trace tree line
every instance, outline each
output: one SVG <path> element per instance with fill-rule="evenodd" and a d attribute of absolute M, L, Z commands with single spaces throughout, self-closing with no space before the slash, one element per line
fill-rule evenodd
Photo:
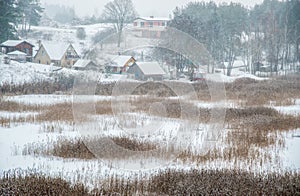
<path fill-rule="evenodd" d="M 40 4 L 40 0 L 0 0 L 0 42 L 10 39 L 15 39 L 19 37 L 17 30 L 19 25 L 21 25 L 21 36 L 26 36 L 32 25 L 38 25 L 39 20 L 40 20 L 43 9 Z"/>
<path fill-rule="evenodd" d="M 257 5 L 252 8 L 247 8 L 238 3 L 223 3 L 218 5 L 213 2 L 192 2 L 181 8 L 177 7 L 174 11 L 174 18 L 170 22 L 169 26 L 180 30 L 189 34 L 205 45 L 215 61 L 211 66 L 219 65 L 227 61 L 227 75 L 230 75 L 236 57 L 242 57 L 245 61 L 248 71 L 254 73 L 260 70 L 259 67 L 263 62 L 267 62 L 270 68 L 271 73 L 287 69 L 295 69 L 295 64 L 300 61 L 299 44 L 300 46 L 300 0 L 294 0 L 280 1 L 276 0 L 264 0 L 262 4 Z M 178 63 L 179 60 L 182 68 L 182 63 L 187 66 L 190 62 L 177 54 L 175 58 Z"/>

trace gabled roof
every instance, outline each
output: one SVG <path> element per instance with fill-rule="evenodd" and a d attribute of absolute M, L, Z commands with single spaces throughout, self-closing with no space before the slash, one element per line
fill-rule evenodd
<path fill-rule="evenodd" d="M 157 62 L 137 62 L 136 64 L 140 69 L 143 73 L 145 75 L 165 75 L 166 73 L 164 71 Z"/>
<path fill-rule="evenodd" d="M 8 40 L 0 44 L 0 46 L 13 47 L 14 47 L 24 42 L 25 42 L 32 46 L 33 47 L 35 46 L 30 43 L 24 40 Z"/>
<path fill-rule="evenodd" d="M 74 65 L 73 67 L 81 68 L 85 68 L 88 64 L 92 62 L 91 60 L 79 59 Z"/>
<path fill-rule="evenodd" d="M 139 17 L 137 18 L 136 17 L 136 21 L 138 19 L 141 19 L 147 21 L 170 21 L 170 19 L 166 17 Z"/>
<path fill-rule="evenodd" d="M 70 44 L 62 43 L 49 43 L 43 42 L 42 45 L 43 45 L 51 60 L 61 60 L 61 59 L 69 46 L 70 46 Z"/>
<path fill-rule="evenodd" d="M 9 55 L 22 55 L 26 56 L 27 54 L 23 52 L 17 50 L 9 53 L 6 54 Z"/>
<path fill-rule="evenodd" d="M 131 59 L 133 58 L 134 59 L 132 56 L 120 55 L 115 55 L 117 56 L 112 56 L 108 57 L 111 59 L 111 64 L 109 64 L 109 66 L 114 67 L 124 67 L 127 62 Z"/>

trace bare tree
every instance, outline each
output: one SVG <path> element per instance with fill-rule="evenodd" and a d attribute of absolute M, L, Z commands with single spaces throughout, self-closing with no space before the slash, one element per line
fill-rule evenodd
<path fill-rule="evenodd" d="M 130 22 L 136 17 L 136 13 L 135 9 L 131 0 L 113 0 L 105 5 L 103 13 L 103 17 L 108 21 L 114 23 L 116 30 L 118 34 L 118 47 L 120 47 L 121 39 L 123 30 L 126 23 Z"/>

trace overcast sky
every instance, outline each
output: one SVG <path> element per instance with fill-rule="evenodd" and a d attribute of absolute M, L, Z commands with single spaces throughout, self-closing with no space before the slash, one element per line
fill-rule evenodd
<path fill-rule="evenodd" d="M 194 2 L 195 0 L 132 0 L 137 11 L 140 16 L 149 16 L 151 15 L 159 17 L 168 17 L 172 12 L 176 6 L 180 7 L 185 5 L 189 2 L 192 1 Z M 112 0 L 50 0 L 52 1 L 46 0 L 41 0 L 42 5 L 47 2 L 49 4 L 55 4 L 66 5 L 72 7 L 74 7 L 77 15 L 82 16 L 93 15 L 94 13 L 98 13 L 98 16 L 102 12 L 104 5 Z M 247 6 L 252 6 L 263 1 L 264 0 L 212 0 L 217 3 L 224 2 L 228 2 L 232 1 L 235 2 L 239 2 Z M 208 1 L 210 0 L 205 0 Z"/>

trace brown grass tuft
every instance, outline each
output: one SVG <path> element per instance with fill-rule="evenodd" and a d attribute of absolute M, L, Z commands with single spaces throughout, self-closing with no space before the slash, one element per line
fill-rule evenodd
<path fill-rule="evenodd" d="M 72 185 L 68 182 L 65 181 L 60 178 L 53 178 L 42 176 L 44 175 L 33 174 L 25 176 L 26 177 L 16 174 L 11 175 L 4 175 L 0 180 L 0 195 L 89 195 L 88 189 L 83 186 L 85 185 L 80 184 Z"/>
<path fill-rule="evenodd" d="M 96 158 L 94 154 L 89 150 L 82 140 L 72 140 L 62 139 L 64 140 L 59 140 L 54 146 L 53 150 L 51 150 L 47 153 L 49 154 L 60 157 L 64 158 L 68 158 L 87 159 L 94 159 Z"/>
<path fill-rule="evenodd" d="M 39 106 L 25 105 L 27 104 L 18 103 L 11 101 L 5 101 L 1 100 L 0 103 L 0 111 L 18 112 L 32 111 L 36 111 L 40 110 L 40 108 Z"/>
<path fill-rule="evenodd" d="M 110 138 L 114 141 L 114 143 L 126 149 L 134 151 L 147 151 L 154 150 L 158 147 L 157 146 L 148 142 L 144 142 L 136 140 L 137 139 L 133 139 L 126 137 L 112 137 L 114 138 Z"/>

